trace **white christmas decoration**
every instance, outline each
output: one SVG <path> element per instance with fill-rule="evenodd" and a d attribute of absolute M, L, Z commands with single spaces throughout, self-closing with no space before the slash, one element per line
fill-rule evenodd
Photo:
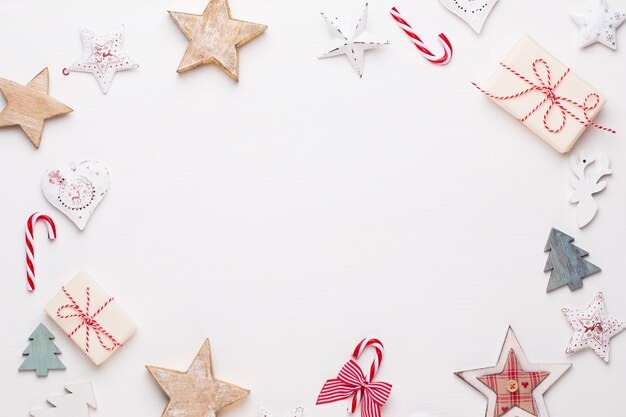
<path fill-rule="evenodd" d="M 605 301 L 602 293 L 598 293 L 586 310 L 572 310 L 565 308 L 561 310 L 573 328 L 574 332 L 566 350 L 568 354 L 580 351 L 586 349 L 591 349 L 606 362 L 609 363 L 609 343 L 611 338 L 625 329 L 626 322 L 607 315 L 606 310 Z"/>
<path fill-rule="evenodd" d="M 103 93 L 107 94 L 113 78 L 116 72 L 119 71 L 137 68 L 138 64 L 132 60 L 124 50 L 122 46 L 124 25 L 122 25 L 113 32 L 103 36 L 98 36 L 88 29 L 82 29 L 81 33 L 83 44 L 83 55 L 68 68 L 72 71 L 87 72 L 93 73 Z"/>
<path fill-rule="evenodd" d="M 322 17 L 326 20 L 331 30 L 336 36 L 329 51 L 319 56 L 319 59 L 341 55 L 345 55 L 360 78 L 363 74 L 363 69 L 364 53 L 366 50 L 388 45 L 389 41 L 379 41 L 372 37 L 366 30 L 368 7 L 368 3 L 366 3 L 361 16 L 354 24 L 343 21 L 337 18 L 331 18 L 322 13 Z"/>
<path fill-rule="evenodd" d="M 626 17 L 625 11 L 614 11 L 609 8 L 607 0 L 592 0 L 586 9 L 571 13 L 572 18 L 580 28 L 579 45 L 582 48 L 586 47 L 598 42 L 614 50 L 617 48 L 616 39 L 616 30 L 624 21 Z"/>
<path fill-rule="evenodd" d="M 68 217 L 81 231 L 85 227 L 92 213 L 105 196 L 110 186 L 110 176 L 106 167 L 98 161 L 84 161 L 79 164 L 71 163 L 63 167 L 48 169 L 42 177 L 41 184 L 43 194 L 50 203 Z"/>
<path fill-rule="evenodd" d="M 590 222 L 595 216 L 599 207 L 592 194 L 600 192 L 606 187 L 606 181 L 599 181 L 604 176 L 612 174 L 612 170 L 609 167 L 609 159 L 607 155 L 601 154 L 595 157 L 582 150 L 578 155 L 572 155 L 570 158 L 570 167 L 574 175 L 570 176 L 570 184 L 573 190 L 570 199 L 570 203 L 578 203 L 575 212 L 576 223 L 579 228 L 582 228 Z"/>
<path fill-rule="evenodd" d="M 290 412 L 284 415 L 286 417 L 302 417 L 304 411 L 303 407 L 299 406 Z M 260 407 L 258 413 L 258 417 L 274 417 L 272 413 L 269 412 L 266 408 L 262 407 Z"/>
<path fill-rule="evenodd" d="M 30 411 L 32 417 L 89 417 L 89 407 L 97 409 L 96 401 L 91 382 L 84 382 L 64 386 L 65 388 L 70 393 L 56 396 L 48 397 L 47 400 L 53 407 Z"/>
<path fill-rule="evenodd" d="M 486 20 L 497 2 L 497 0 L 440 0 L 440 3 L 450 11 L 466 22 L 476 33 L 480 33 Z"/>

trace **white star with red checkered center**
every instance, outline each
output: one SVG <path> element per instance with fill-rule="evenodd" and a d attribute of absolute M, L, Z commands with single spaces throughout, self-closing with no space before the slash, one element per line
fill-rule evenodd
<path fill-rule="evenodd" d="M 614 336 L 623 331 L 626 326 L 625 322 L 616 318 L 606 314 L 606 307 L 604 297 L 602 293 L 598 293 L 586 310 L 572 310 L 565 308 L 561 310 L 573 328 L 574 332 L 565 353 L 571 354 L 586 349 L 591 349 L 606 362 L 609 362 L 609 349 L 610 339 Z"/>
<path fill-rule="evenodd" d="M 85 29 L 81 30 L 83 45 L 83 55 L 68 68 L 73 71 L 88 72 L 93 73 L 102 91 L 106 94 L 110 87 L 113 78 L 116 72 L 119 71 L 137 68 L 138 64 L 131 59 L 122 48 L 123 33 L 124 27 L 123 24 L 113 32 L 103 36 L 97 36 L 92 31 Z"/>
<path fill-rule="evenodd" d="M 454 373 L 489 399 L 485 417 L 503 417 L 507 416 L 522 417 L 548 417 L 548 412 L 543 395 L 571 366 L 571 364 L 538 364 L 529 362 L 518 341 L 513 330 L 509 327 L 497 364 L 491 367 L 458 372 Z"/>

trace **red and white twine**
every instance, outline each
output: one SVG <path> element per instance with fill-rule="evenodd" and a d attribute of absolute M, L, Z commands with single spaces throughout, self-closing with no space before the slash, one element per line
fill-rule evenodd
<path fill-rule="evenodd" d="M 101 306 L 97 309 L 93 315 L 90 312 L 91 299 L 90 294 L 90 288 L 86 286 L 86 305 L 84 311 L 81 307 L 66 289 L 62 286 L 62 291 L 70 301 L 70 304 L 61 305 L 57 310 L 57 317 L 61 319 L 78 318 L 83 319 L 68 335 L 71 339 L 82 327 L 86 327 L 85 340 L 85 353 L 89 353 L 90 347 L 90 331 L 93 330 L 97 337 L 100 344 L 105 350 L 110 351 L 122 346 L 115 338 L 115 337 L 100 325 L 96 318 L 115 298 L 111 297 Z M 67 308 L 76 311 L 72 314 L 61 314 L 62 310 Z M 103 336 L 110 340 L 108 345 L 103 341 Z"/>
<path fill-rule="evenodd" d="M 34 239 L 33 234 L 35 222 L 41 221 L 46 224 L 49 240 L 55 240 L 57 236 L 56 227 L 54 221 L 48 216 L 44 214 L 36 212 L 29 217 L 26 224 L 25 232 L 26 250 L 27 277 L 28 291 L 35 291 L 35 280 Z"/>
<path fill-rule="evenodd" d="M 483 89 L 473 82 L 471 84 L 488 97 L 494 100 L 511 100 L 525 95 L 533 91 L 537 91 L 545 94 L 545 97 L 526 115 L 519 119 L 522 123 L 526 121 L 547 102 L 550 101 L 543 118 L 543 122 L 545 129 L 552 133 L 560 133 L 566 125 L 568 115 L 585 127 L 592 126 L 600 130 L 616 134 L 615 130 L 600 125 L 592 121 L 587 112 L 596 109 L 600 102 L 600 96 L 596 93 L 591 93 L 586 96 L 582 104 L 569 98 L 557 95 L 556 90 L 570 72 L 569 67 L 556 82 L 552 84 L 552 78 L 550 66 L 544 59 L 539 58 L 534 61 L 532 65 L 532 69 L 538 83 L 532 81 L 511 67 L 501 62 L 501 66 L 527 84 L 529 87 L 514 94 L 502 96 L 495 95 Z M 560 124 L 556 127 L 551 126 L 548 120 L 554 108 L 560 109 L 561 120 Z M 567 104 L 583 113 L 581 117 L 565 106 Z M 541 74 L 539 66 L 541 66 L 545 74 Z"/>
<path fill-rule="evenodd" d="M 453 50 L 451 43 L 444 33 L 440 33 L 438 36 L 440 42 L 444 50 L 442 56 L 437 56 L 429 50 L 419 36 L 415 32 L 413 29 L 400 14 L 396 7 L 392 7 L 390 12 L 392 17 L 413 43 L 424 58 L 434 64 L 443 65 L 449 63 L 452 58 Z"/>
<path fill-rule="evenodd" d="M 353 414 L 361 403 L 361 417 L 381 417 L 380 408 L 386 403 L 391 391 L 392 385 L 385 382 L 377 382 L 373 381 L 382 360 L 384 348 L 381 342 L 377 339 L 363 339 L 356 347 L 352 355 L 354 359 L 358 359 L 365 349 L 372 346 L 376 354 L 370 368 L 368 377 L 366 377 L 361 369 L 355 361 L 351 359 L 341 369 L 337 378 L 327 380 L 318 396 L 317 404 L 325 404 L 353 397 L 348 411 Z"/>

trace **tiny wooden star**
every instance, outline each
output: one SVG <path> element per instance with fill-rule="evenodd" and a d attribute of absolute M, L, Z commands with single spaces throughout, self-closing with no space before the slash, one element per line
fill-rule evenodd
<path fill-rule="evenodd" d="M 586 310 L 572 310 L 565 308 L 561 310 L 573 328 L 574 332 L 565 353 L 569 354 L 586 349 L 591 349 L 606 362 L 609 363 L 609 343 L 611 338 L 624 330 L 626 326 L 626 322 L 607 315 L 606 310 L 605 301 L 602 293 L 598 293 Z"/>
<path fill-rule="evenodd" d="M 88 72 L 93 74 L 103 93 L 107 94 L 116 71 L 120 71 L 137 68 L 138 64 L 132 60 L 124 50 L 122 46 L 124 26 L 122 25 L 113 32 L 102 36 L 98 36 L 90 30 L 82 29 L 81 33 L 83 44 L 83 55 L 68 68 L 73 71 Z"/>
<path fill-rule="evenodd" d="M 234 403 L 248 395 L 250 391 L 232 384 L 221 381 L 214 378 L 210 346 L 207 338 L 188 370 L 184 372 L 153 366 L 147 366 L 147 368 L 170 400 L 161 417 L 215 417 L 217 411 Z"/>
<path fill-rule="evenodd" d="M 62 115 L 73 111 L 72 109 L 52 98 L 48 95 L 49 87 L 49 73 L 47 67 L 24 86 L 6 79 L 0 78 L 0 89 L 7 100 L 7 104 L 0 113 L 0 127 L 15 126 L 20 126 L 36 148 L 39 148 L 45 119 Z"/>
<path fill-rule="evenodd" d="M 261 34 L 267 29 L 266 25 L 231 19 L 228 0 L 210 0 L 202 15 L 198 15 L 186 13 L 169 11 L 171 16 L 189 41 L 188 46 L 177 70 L 178 74 L 192 69 L 202 64 L 215 63 L 227 74 L 235 80 L 239 80 L 239 67 L 238 48 Z"/>
<path fill-rule="evenodd" d="M 571 364 L 537 364 L 529 362 L 520 345 L 512 329 L 509 327 L 497 364 L 491 367 L 458 372 L 455 374 L 488 398 L 486 417 L 498 417 L 508 415 L 519 417 L 548 417 L 548 412 L 542 395 L 570 368 Z"/>

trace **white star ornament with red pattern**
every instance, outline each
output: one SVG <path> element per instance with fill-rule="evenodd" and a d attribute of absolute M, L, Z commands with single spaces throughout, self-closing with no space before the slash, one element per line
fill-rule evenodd
<path fill-rule="evenodd" d="M 107 93 L 110 87 L 113 78 L 116 72 L 119 71 L 137 68 L 138 64 L 132 60 L 122 48 L 123 34 L 124 26 L 122 25 L 113 32 L 103 36 L 98 36 L 88 29 L 82 29 L 81 34 L 83 42 L 83 53 L 80 58 L 73 63 L 68 69 L 72 71 L 87 72 L 92 73 L 96 79 L 103 93 Z"/>
<path fill-rule="evenodd" d="M 616 318 L 607 315 L 604 298 L 602 293 L 598 293 L 586 310 L 572 310 L 565 308 L 561 310 L 573 328 L 574 332 L 565 353 L 569 354 L 586 349 L 591 349 L 606 362 L 609 363 L 609 344 L 612 337 L 623 331 L 626 326 L 625 322 Z"/>

